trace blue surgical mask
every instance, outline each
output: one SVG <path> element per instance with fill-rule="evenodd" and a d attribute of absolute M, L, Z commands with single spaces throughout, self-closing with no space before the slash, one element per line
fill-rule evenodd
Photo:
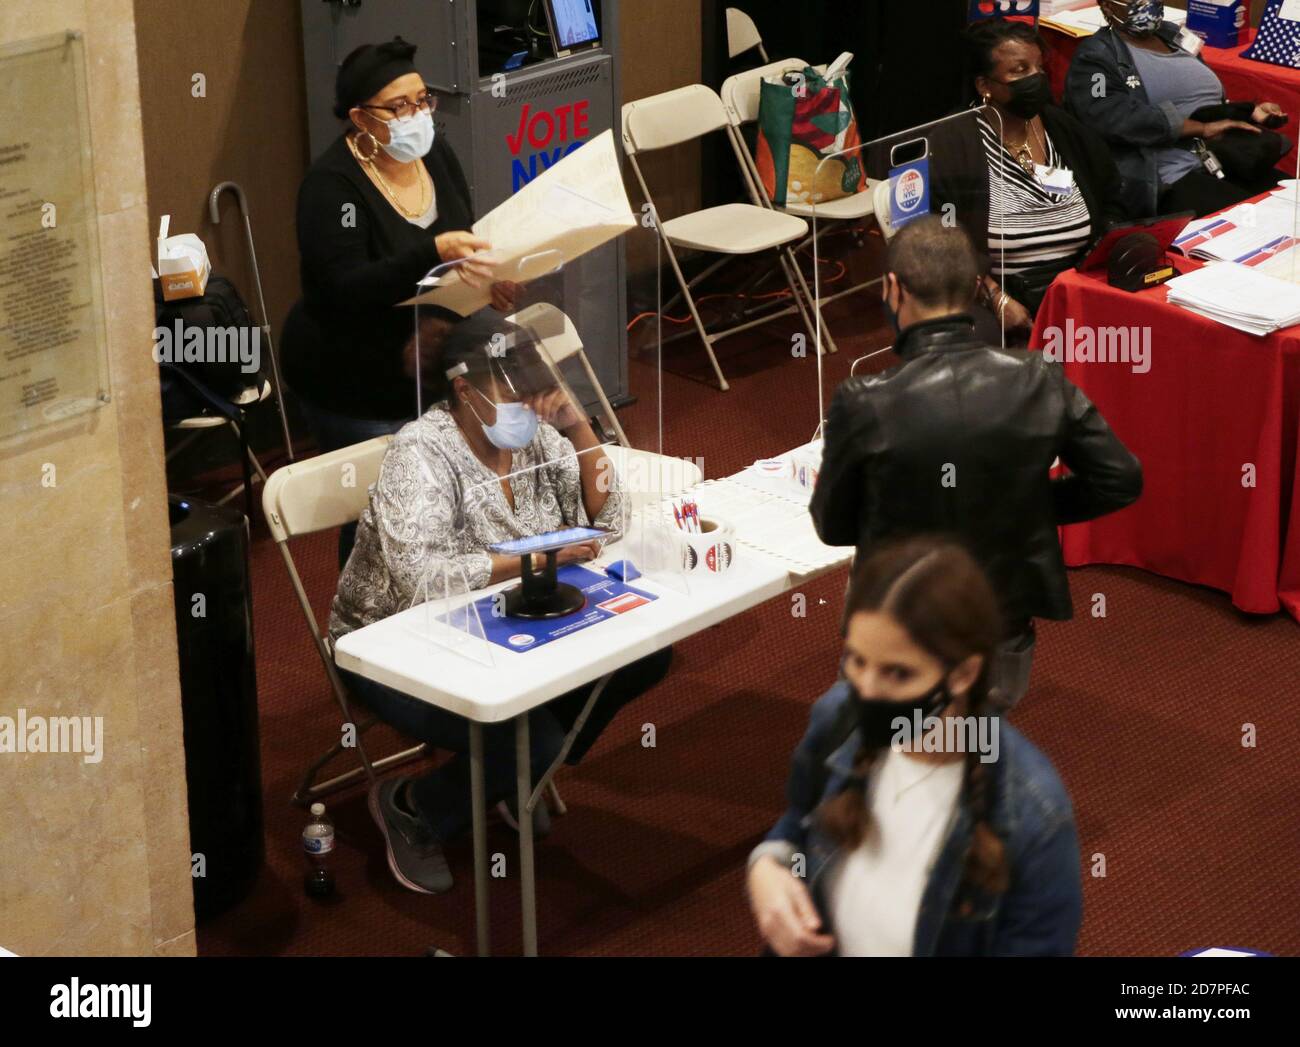
<path fill-rule="evenodd" d="M 537 431 L 539 423 L 538 417 L 533 409 L 521 403 L 502 403 L 494 405 L 496 409 L 496 423 L 490 426 L 482 422 L 476 411 L 472 412 L 479 421 L 486 437 L 493 446 L 503 450 L 515 450 L 526 446 L 531 442 Z"/>
<path fill-rule="evenodd" d="M 1131 0 L 1128 11 L 1123 20 L 1124 27 L 1136 36 L 1150 35 L 1157 30 L 1163 21 L 1164 3 L 1159 0 Z"/>
<path fill-rule="evenodd" d="M 417 160 L 425 156 L 432 147 L 436 132 L 431 112 L 418 112 L 410 116 L 386 121 L 390 140 L 381 147 L 395 160 L 405 163 Z"/>

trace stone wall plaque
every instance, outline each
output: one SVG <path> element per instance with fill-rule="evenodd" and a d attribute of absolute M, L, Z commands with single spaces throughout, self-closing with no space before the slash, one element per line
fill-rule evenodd
<path fill-rule="evenodd" d="M 110 397 L 106 329 L 103 308 L 84 43 L 78 31 L 0 46 L 0 441 L 102 407 Z"/>

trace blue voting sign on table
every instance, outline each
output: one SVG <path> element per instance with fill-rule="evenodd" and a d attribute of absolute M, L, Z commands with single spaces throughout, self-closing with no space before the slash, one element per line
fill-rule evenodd
<path fill-rule="evenodd" d="M 630 612 L 657 599 L 654 595 L 628 585 L 618 577 L 570 563 L 557 569 L 558 580 L 581 589 L 587 601 L 581 612 L 559 618 L 542 620 L 515 618 L 492 613 L 500 606 L 497 594 L 486 596 L 474 602 L 485 638 L 494 644 L 516 652 L 526 652 L 567 635 L 590 627 L 617 615 Z M 463 609 L 443 616 L 442 620 L 457 628 L 465 628 L 469 615 Z M 626 574 L 636 578 L 635 569 L 629 569 Z M 627 563 L 621 560 L 616 567 Z"/>

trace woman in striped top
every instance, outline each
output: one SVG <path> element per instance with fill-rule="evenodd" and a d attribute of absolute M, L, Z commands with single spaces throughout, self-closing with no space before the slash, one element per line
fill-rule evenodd
<path fill-rule="evenodd" d="M 988 244 L 991 277 L 1005 284 L 1007 275 L 1023 276 L 1036 269 L 1060 270 L 1073 263 L 1096 232 L 1090 210 L 1077 183 L 1050 187 L 1019 164 L 998 128 L 981 113 L 978 120 L 989 171 L 989 207 Z M 1036 162 L 1056 171 L 1069 168 L 1049 135 L 1042 128 L 1037 118 L 1026 125 Z"/>
<path fill-rule="evenodd" d="M 1124 221 L 1120 179 L 1104 139 L 1052 104 L 1042 44 L 1034 30 L 1024 23 L 995 19 L 975 24 L 967 33 L 971 84 L 981 109 L 961 125 L 968 165 L 983 171 L 977 179 L 935 176 L 935 192 L 940 204 L 950 203 L 982 255 L 981 304 L 993 319 L 984 329 L 1026 332 L 1054 276 L 1077 263 L 1083 252 L 1113 224 Z"/>

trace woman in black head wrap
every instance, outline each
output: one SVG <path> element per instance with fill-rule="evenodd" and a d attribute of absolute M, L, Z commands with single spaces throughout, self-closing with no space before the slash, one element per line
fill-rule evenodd
<path fill-rule="evenodd" d="M 335 114 L 349 123 L 345 132 L 314 162 L 300 186 L 297 213 L 303 295 L 288 319 L 283 340 L 286 380 L 301 402 L 319 446 L 326 451 L 395 431 L 416 415 L 416 397 L 411 346 L 413 323 L 411 311 L 393 307 L 413 295 L 417 281 L 439 263 L 469 257 L 491 246 L 467 230 L 474 220 L 466 182 L 455 154 L 434 125 L 438 94 L 424 83 L 413 62 L 415 47 L 399 37 L 388 43 L 361 46 L 345 57 L 337 73 Z M 463 264 L 462 271 L 470 282 L 490 282 L 493 266 L 479 257 Z M 509 287 L 493 285 L 494 305 L 509 308 Z"/>

